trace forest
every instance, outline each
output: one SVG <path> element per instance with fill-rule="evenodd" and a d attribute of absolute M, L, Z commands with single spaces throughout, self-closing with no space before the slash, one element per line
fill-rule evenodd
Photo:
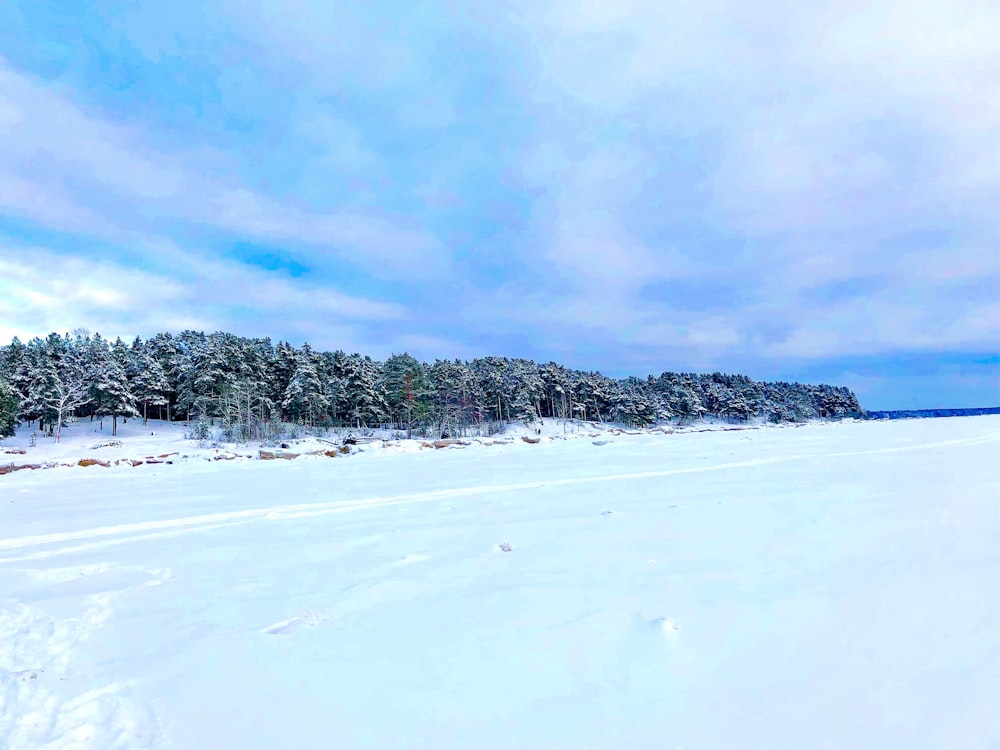
<path fill-rule="evenodd" d="M 778 423 L 862 415 L 856 395 L 844 387 L 783 382 L 757 382 L 743 375 L 664 372 L 658 376 L 611 378 L 598 372 L 570 369 L 551 361 L 541 365 L 529 359 L 498 357 L 422 362 L 407 353 L 393 354 L 382 362 L 357 353 L 315 351 L 310 347 L 219 332 L 159 333 L 144 341 L 138 337 L 130 344 L 80 330 L 0 346 L 0 435 L 11 435 L 19 423 L 36 421 L 39 430 L 58 437 L 69 419 L 109 419 L 114 433 L 119 419 L 151 418 L 191 422 L 196 433 L 216 429 L 228 441 L 265 441 L 286 435 L 290 429 L 319 432 L 340 427 L 396 429 L 408 435 L 443 437 L 502 432 L 507 423 L 550 419 L 585 420 L 641 427 L 672 421 L 682 423 L 710 417 L 739 423 L 757 419 Z"/>

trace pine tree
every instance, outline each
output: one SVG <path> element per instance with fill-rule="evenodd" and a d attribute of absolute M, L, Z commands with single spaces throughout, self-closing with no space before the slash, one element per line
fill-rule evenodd
<path fill-rule="evenodd" d="M 390 355 L 382 367 L 382 387 L 385 393 L 389 414 L 398 420 L 397 424 L 406 428 L 408 438 L 412 437 L 413 424 L 422 422 L 429 416 L 431 391 L 422 363 L 407 353 Z"/>
<path fill-rule="evenodd" d="M 169 404 L 170 387 L 160 362 L 153 355 L 150 349 L 142 343 L 141 339 L 136 338 L 127 357 L 126 374 L 129 386 L 138 403 L 142 405 L 143 426 L 147 424 L 149 406 L 163 406 Z"/>
<path fill-rule="evenodd" d="M 0 380 L 0 438 L 14 435 L 21 406 L 21 396 L 14 387 L 4 380 Z"/>
<path fill-rule="evenodd" d="M 176 337 L 173 343 L 176 351 L 169 371 L 176 382 L 177 402 L 177 412 L 183 412 L 185 420 L 190 420 L 192 412 L 196 411 L 200 394 L 198 376 L 202 361 L 207 357 L 208 340 L 204 333 L 185 329 Z"/>
<path fill-rule="evenodd" d="M 379 366 L 370 357 L 352 356 L 354 362 L 344 383 L 344 389 L 351 421 L 359 427 L 383 422 L 388 415 L 388 405 L 381 384 L 381 374 Z"/>
<path fill-rule="evenodd" d="M 169 333 L 159 333 L 147 341 L 145 347 L 147 351 L 163 372 L 167 388 L 164 393 L 166 414 L 166 421 L 171 422 L 171 406 L 176 403 L 179 378 L 179 371 L 180 353 L 173 336 Z"/>
<path fill-rule="evenodd" d="M 52 404 L 57 400 L 57 390 L 58 376 L 56 356 L 47 343 L 36 337 L 28 343 L 24 366 L 24 380 L 26 384 L 21 407 L 21 417 L 29 421 L 38 420 L 40 430 L 44 430 L 47 422 L 50 426 L 50 432 L 57 414 Z"/>
<path fill-rule="evenodd" d="M 470 401 L 468 397 L 471 374 L 467 367 L 460 361 L 436 360 L 429 370 L 432 399 L 431 417 L 436 425 L 435 430 L 438 436 L 442 438 L 456 436 L 463 425 L 471 421 Z"/>
<path fill-rule="evenodd" d="M 4 380 L 17 391 L 19 398 L 23 398 L 27 391 L 28 380 L 27 373 L 27 347 L 20 341 L 18 337 L 14 337 L 10 345 L 3 348 L 3 355 L 0 359 L 0 379 Z"/>
<path fill-rule="evenodd" d="M 672 409 L 679 417 L 679 422 L 698 420 L 707 410 L 702 401 L 694 382 L 688 376 L 677 381 L 671 402 Z"/>
<path fill-rule="evenodd" d="M 485 418 L 499 423 L 505 420 L 505 409 L 509 420 L 510 406 L 515 397 L 511 387 L 510 376 L 510 362 L 504 358 L 494 357 L 487 357 L 473 360 L 470 367 L 478 392 L 482 394 L 483 400 L 480 405 Z"/>
<path fill-rule="evenodd" d="M 514 394 L 511 409 L 515 419 L 532 422 L 541 417 L 541 402 L 544 392 L 544 385 L 538 371 L 538 367 L 533 361 L 524 359 L 516 359 L 510 362 L 512 367 L 508 377 L 511 392 Z"/>
<path fill-rule="evenodd" d="M 274 403 L 279 404 L 283 402 L 287 388 L 298 366 L 298 353 L 292 345 L 282 340 L 275 347 L 267 367 L 267 381 L 268 396 Z"/>
<path fill-rule="evenodd" d="M 282 402 L 282 410 L 293 420 L 301 421 L 312 426 L 325 416 L 329 407 L 329 400 L 320 371 L 320 360 L 306 343 L 298 354 L 296 368 L 286 388 Z"/>
<path fill-rule="evenodd" d="M 119 363 L 118 358 L 101 339 L 92 348 L 93 358 L 90 364 L 90 395 L 95 407 L 95 413 L 99 416 L 112 416 L 112 436 L 116 436 L 118 417 L 139 416 L 134 404 L 136 399 L 129 386 L 127 375 L 123 366 Z"/>

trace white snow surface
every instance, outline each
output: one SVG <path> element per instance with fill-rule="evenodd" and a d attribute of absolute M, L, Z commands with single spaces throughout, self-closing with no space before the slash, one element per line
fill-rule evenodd
<path fill-rule="evenodd" d="M 113 458 L 186 451 L 192 458 L 169 465 L 66 467 L 0 475 L 0 749 L 165 748 L 201 749 L 441 748 L 790 748 L 998 749 L 1000 742 L 1000 416 L 947 419 L 819 424 L 793 429 L 631 435 L 470 446 L 462 450 L 368 449 L 356 456 L 282 461 L 202 461 L 212 449 L 192 449 L 176 428 L 128 422 L 120 446 L 100 448 L 82 424 L 58 446 L 47 444 L 7 459 L 76 458 L 82 449 Z M 4 445 L 27 445 L 24 434 Z"/>
<path fill-rule="evenodd" d="M 261 446 L 254 444 L 227 443 L 217 440 L 221 428 L 210 428 L 213 438 L 199 441 L 185 437 L 194 427 L 185 423 L 150 420 L 144 425 L 141 419 L 119 420 L 116 433 L 112 434 L 111 418 L 90 420 L 86 418 L 64 426 L 60 440 L 38 431 L 34 423 L 20 425 L 14 437 L 0 439 L 0 466 L 27 464 L 58 467 L 74 464 L 81 459 L 96 459 L 107 462 L 163 458 L 174 463 L 192 460 L 211 460 L 218 457 L 257 458 Z M 622 435 L 663 434 L 664 429 L 678 434 L 711 430 L 759 429 L 762 425 L 733 425 L 723 421 L 703 421 L 676 427 L 654 427 L 647 430 L 635 430 L 612 424 L 548 419 L 529 425 L 518 423 L 504 426 L 503 434 L 488 435 L 488 424 L 454 439 L 457 448 L 518 442 L 525 438 L 542 442 L 566 439 L 612 439 Z M 326 431 L 323 437 L 306 435 L 263 447 L 267 449 L 303 454 L 324 451 L 340 445 L 347 438 L 357 438 L 358 444 L 351 447 L 352 452 L 379 450 L 414 452 L 433 442 L 434 438 L 416 437 L 408 441 L 401 430 L 342 427 Z"/>

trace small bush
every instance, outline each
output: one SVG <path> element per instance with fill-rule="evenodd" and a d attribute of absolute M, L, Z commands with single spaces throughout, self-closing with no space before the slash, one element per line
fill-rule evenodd
<path fill-rule="evenodd" d="M 207 420 L 201 419 L 192 425 L 189 425 L 189 429 L 185 432 L 184 437 L 189 440 L 206 441 L 211 438 L 211 426 Z"/>

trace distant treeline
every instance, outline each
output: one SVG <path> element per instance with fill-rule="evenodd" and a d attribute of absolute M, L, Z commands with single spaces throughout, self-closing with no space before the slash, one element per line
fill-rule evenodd
<path fill-rule="evenodd" d="M 973 416 L 995 414 L 1000 414 L 1000 407 L 984 407 L 978 408 L 931 409 L 909 410 L 866 411 L 864 415 L 866 419 L 880 420 L 885 419 L 927 418 L 946 417 Z"/>
<path fill-rule="evenodd" d="M 57 334 L 0 347 L 0 430 L 10 432 L 17 421 L 38 421 L 40 429 L 57 432 L 69 417 L 124 417 L 209 421 L 222 427 L 226 436 L 244 441 L 272 437 L 274 424 L 293 423 L 313 427 L 388 427 L 426 435 L 460 435 L 472 430 L 500 430 L 505 422 L 552 419 L 574 419 L 621 423 L 638 427 L 671 420 L 690 421 L 709 416 L 738 422 L 757 418 L 778 422 L 861 415 L 857 397 L 848 388 L 781 382 L 757 382 L 740 375 L 665 372 L 655 377 L 614 379 L 597 372 L 568 369 L 557 363 L 502 357 L 422 362 L 403 352 L 381 362 L 360 354 L 314 351 L 308 344 L 300 346 L 220 332 L 209 334 L 188 330 L 176 335 L 162 332 L 145 341 L 137 338 L 130 344 L 82 331 L 61 336 Z"/>

